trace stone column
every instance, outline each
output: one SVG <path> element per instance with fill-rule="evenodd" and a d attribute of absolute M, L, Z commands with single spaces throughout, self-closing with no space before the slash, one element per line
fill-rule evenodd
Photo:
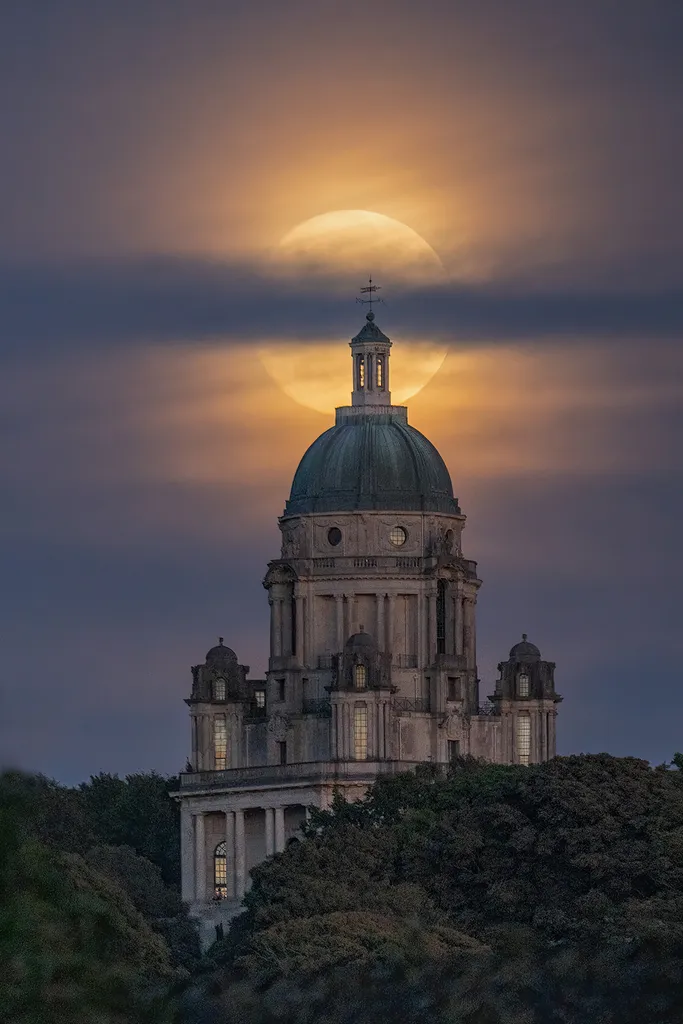
<path fill-rule="evenodd" d="M 206 853 L 205 826 L 204 815 L 200 813 L 195 816 L 195 900 L 201 904 L 206 901 Z"/>
<path fill-rule="evenodd" d="M 375 723 L 377 715 L 377 706 L 375 703 L 367 702 L 367 735 L 368 743 L 367 756 L 368 760 L 373 760 L 377 759 L 376 729 Z"/>
<path fill-rule="evenodd" d="M 270 615 L 270 653 L 271 657 L 276 657 L 277 641 L 277 620 L 276 603 L 272 597 L 269 597 Z"/>
<path fill-rule="evenodd" d="M 386 625 L 386 645 L 385 650 L 388 652 L 393 652 L 393 643 L 395 616 L 395 596 L 392 594 L 388 594 L 388 611 Z"/>
<path fill-rule="evenodd" d="M 275 851 L 274 813 L 274 808 L 264 808 L 265 822 L 265 841 L 266 857 L 271 856 Z"/>
<path fill-rule="evenodd" d="M 349 704 L 345 702 L 342 707 L 343 717 L 343 758 L 347 760 L 351 758 L 351 737 L 350 714 L 350 709 Z"/>
<path fill-rule="evenodd" d="M 304 634 L 304 601 L 303 596 L 299 594 L 295 597 L 296 605 L 296 655 L 297 661 L 302 667 L 305 663 Z"/>
<path fill-rule="evenodd" d="M 548 749 L 548 759 L 556 757 L 556 719 L 557 713 L 555 709 L 549 713 L 549 726 Z"/>
<path fill-rule="evenodd" d="M 452 584 L 448 584 L 446 593 L 444 596 L 445 637 L 444 650 L 446 654 L 455 654 L 456 650 L 455 645 L 455 611 L 452 596 Z"/>
<path fill-rule="evenodd" d="M 285 848 L 285 836 L 284 807 L 277 807 L 274 809 L 275 831 L 275 852 L 282 852 Z"/>
<path fill-rule="evenodd" d="M 235 839 L 235 814 L 232 810 L 225 813 L 225 834 L 226 856 L 226 871 L 227 899 L 234 899 L 235 895 L 235 882 L 234 861 Z"/>
<path fill-rule="evenodd" d="M 235 898 L 241 902 L 245 894 L 246 878 L 246 861 L 245 838 L 244 809 L 236 809 L 235 814 L 234 848 L 235 884 Z"/>
<path fill-rule="evenodd" d="M 275 624 L 275 656 L 279 657 L 283 655 L 283 601 L 280 597 L 274 599 L 274 610 L 276 623 Z"/>
<path fill-rule="evenodd" d="M 430 593 L 427 595 L 428 611 L 428 665 L 434 661 L 436 653 L 436 593 Z"/>
<path fill-rule="evenodd" d="M 387 651 L 386 641 L 385 610 L 385 594 L 376 594 L 377 610 L 377 627 L 376 638 L 379 651 Z"/>
<path fill-rule="evenodd" d="M 454 649 L 456 654 L 461 655 L 464 653 L 463 640 L 463 610 L 461 593 L 457 591 L 454 598 L 455 628 L 455 645 Z"/>
<path fill-rule="evenodd" d="M 182 803 L 181 809 L 181 896 L 183 901 L 189 903 L 194 900 L 194 868 L 195 860 L 193 816 L 187 807 L 186 803 Z"/>
<path fill-rule="evenodd" d="M 285 656 L 293 654 L 292 618 L 293 598 L 291 595 L 281 601 L 282 615 L 282 654 Z"/>
<path fill-rule="evenodd" d="M 339 738 L 338 734 L 339 728 L 338 704 L 332 703 L 331 707 L 332 715 L 331 720 L 330 743 L 331 748 L 330 753 L 332 761 L 339 758 Z"/>
<path fill-rule="evenodd" d="M 472 600 L 467 596 L 464 600 L 463 613 L 463 652 L 466 657 L 466 664 L 469 669 L 474 668 L 474 660 L 472 656 L 472 643 L 473 639 L 472 630 Z"/>
<path fill-rule="evenodd" d="M 347 594 L 344 598 L 344 640 L 348 639 L 352 632 L 352 621 L 353 601 L 353 597 Z"/>
<path fill-rule="evenodd" d="M 336 651 L 340 652 L 343 648 L 346 637 L 344 635 L 344 598 L 342 594 L 337 594 L 335 597 L 336 623 Z"/>

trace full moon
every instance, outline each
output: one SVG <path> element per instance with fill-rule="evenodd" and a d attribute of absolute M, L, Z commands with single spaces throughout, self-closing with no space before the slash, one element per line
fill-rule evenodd
<path fill-rule="evenodd" d="M 282 238 L 273 254 L 273 269 L 277 272 L 299 276 L 314 274 L 338 281 L 352 281 L 355 289 L 365 284 L 370 276 L 388 289 L 395 284 L 417 285 L 443 282 L 446 278 L 444 267 L 434 249 L 411 227 L 385 215 L 363 210 L 337 210 L 314 217 L 297 225 Z M 258 354 L 266 370 L 288 396 L 303 405 L 325 413 L 350 402 L 351 378 L 351 360 L 348 345 L 343 340 L 314 344 L 287 342 L 262 348 Z M 423 339 L 396 337 L 391 357 L 391 390 L 393 404 L 401 404 L 421 390 L 439 369 L 447 355 L 443 344 Z M 349 317 L 353 333 L 360 329 L 361 319 L 355 328 L 352 310 Z M 381 306 L 376 312 L 381 327 Z"/>

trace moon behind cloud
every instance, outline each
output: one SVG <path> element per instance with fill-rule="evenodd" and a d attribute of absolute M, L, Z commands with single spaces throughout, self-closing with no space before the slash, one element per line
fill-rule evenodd
<path fill-rule="evenodd" d="M 444 267 L 435 251 L 416 231 L 401 222 L 384 215 L 362 210 L 338 210 L 311 218 L 298 225 L 283 237 L 273 255 L 273 270 L 298 277 L 314 275 L 336 280 L 352 280 L 358 289 L 370 275 L 385 287 L 394 284 L 416 285 L 443 282 L 446 277 Z M 350 350 L 341 339 L 335 342 L 311 343 L 284 342 L 261 347 L 258 355 L 267 372 L 288 396 L 303 405 L 325 413 L 350 402 L 351 378 Z M 439 369 L 447 354 L 442 343 L 396 337 L 392 351 L 390 384 L 393 404 L 401 404 L 421 390 Z"/>

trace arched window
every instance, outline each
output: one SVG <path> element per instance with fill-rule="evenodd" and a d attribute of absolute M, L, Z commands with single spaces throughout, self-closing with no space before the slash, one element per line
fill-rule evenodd
<path fill-rule="evenodd" d="M 382 390 L 384 389 L 384 356 L 378 355 L 376 359 L 376 381 L 377 389 Z"/>
<path fill-rule="evenodd" d="M 516 746 L 518 763 L 528 765 L 530 757 L 530 736 L 531 732 L 530 725 L 530 717 L 527 715 L 521 715 L 516 720 Z"/>
<path fill-rule="evenodd" d="M 227 730 L 225 717 L 219 716 L 214 719 L 214 770 L 224 770 L 227 766 Z"/>
<path fill-rule="evenodd" d="M 365 760 L 368 756 L 368 737 L 367 706 L 363 704 L 354 706 L 354 756 L 356 760 Z"/>
<path fill-rule="evenodd" d="M 227 851 L 225 842 L 221 842 L 216 846 L 214 854 L 214 899 L 221 900 L 227 898 Z"/>
<path fill-rule="evenodd" d="M 362 664 L 357 664 L 354 669 L 354 684 L 355 688 L 360 690 L 365 688 L 367 683 L 367 671 L 366 666 Z"/>
<path fill-rule="evenodd" d="M 365 387 L 365 360 L 363 355 L 359 355 L 357 358 L 357 388 L 360 390 Z"/>
<path fill-rule="evenodd" d="M 226 699 L 226 682 L 224 678 L 218 678 L 214 680 L 213 687 L 213 699 L 222 701 Z"/>
<path fill-rule="evenodd" d="M 518 697 L 528 697 L 530 690 L 530 682 L 528 674 L 524 673 L 518 674 L 517 687 Z"/>

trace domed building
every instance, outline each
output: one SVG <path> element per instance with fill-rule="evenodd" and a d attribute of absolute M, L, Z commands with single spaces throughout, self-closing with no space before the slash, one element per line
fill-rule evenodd
<path fill-rule="evenodd" d="M 201 923 L 206 943 L 239 910 L 250 868 L 295 839 L 310 807 L 329 807 L 337 789 L 351 799 L 361 796 L 376 778 L 405 771 L 425 762 L 445 764 L 466 753 L 500 763 L 535 763 L 555 756 L 556 695 L 553 663 L 542 660 L 539 649 L 525 637 L 513 647 L 487 702 L 481 705 L 476 650 L 476 605 L 480 582 L 476 562 L 463 556 L 462 539 L 465 522 L 445 462 L 430 441 L 408 423 L 406 408 L 390 404 L 390 341 L 376 325 L 372 311 L 351 343 L 353 387 L 350 405 L 336 409 L 336 424 L 315 440 L 301 459 L 279 524 L 282 536 L 281 556 L 269 563 L 264 581 L 270 609 L 270 653 L 266 680 L 248 680 L 249 670 L 221 640 L 192 671 L 192 754 L 179 791 L 182 833 L 182 896 Z"/>

